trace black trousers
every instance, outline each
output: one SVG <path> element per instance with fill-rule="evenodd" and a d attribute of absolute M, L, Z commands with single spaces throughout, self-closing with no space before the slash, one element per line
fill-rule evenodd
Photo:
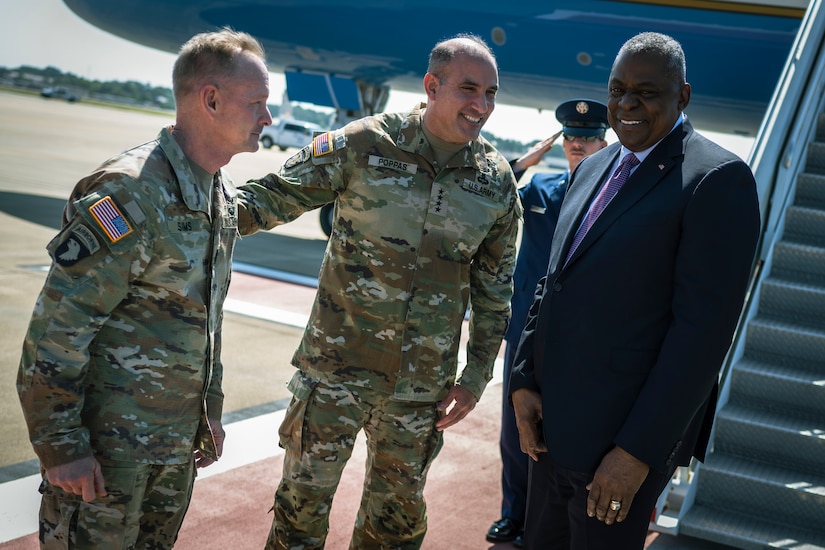
<path fill-rule="evenodd" d="M 526 550 L 643 550 L 650 520 L 657 500 L 673 473 L 664 474 L 651 470 L 633 500 L 631 509 L 624 521 L 607 525 L 595 518 L 588 517 L 586 511 L 588 492 L 585 487 L 592 480 L 593 474 L 576 472 L 559 467 L 544 452 L 537 463 L 530 460 L 528 499 L 524 538 Z"/>

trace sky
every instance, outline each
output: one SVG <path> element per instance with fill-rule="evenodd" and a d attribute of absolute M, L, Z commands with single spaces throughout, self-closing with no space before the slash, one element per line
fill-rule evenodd
<path fill-rule="evenodd" d="M 171 88 L 171 72 L 175 55 L 136 44 L 98 29 L 76 15 L 60 0 L 0 0 L 0 66 L 11 67 L 26 65 L 37 67 L 52 66 L 91 80 L 133 81 Z M 561 128 L 552 111 L 543 111 L 499 104 L 483 129 L 497 137 L 512 139 L 527 143 L 547 137 Z M 742 157 L 747 157 L 752 139 L 707 132 L 702 132 Z M 408 109 L 424 98 L 422 83 L 422 94 L 391 91 L 386 111 L 399 111 Z M 283 74 L 273 73 L 270 78 L 271 102 L 279 105 L 285 84 Z"/>

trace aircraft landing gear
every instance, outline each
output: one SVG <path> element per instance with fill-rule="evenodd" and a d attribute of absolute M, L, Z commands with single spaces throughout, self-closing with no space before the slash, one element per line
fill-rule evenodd
<path fill-rule="evenodd" d="M 328 238 L 330 236 L 332 231 L 333 219 L 334 207 L 334 203 L 330 203 L 323 206 L 320 210 L 319 220 L 322 230 Z"/>

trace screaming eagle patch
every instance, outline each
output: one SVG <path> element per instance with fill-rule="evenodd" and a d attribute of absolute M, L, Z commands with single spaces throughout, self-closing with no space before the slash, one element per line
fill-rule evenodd
<path fill-rule="evenodd" d="M 63 241 L 58 244 L 53 253 L 53 258 L 56 263 L 64 267 L 68 267 L 73 265 L 79 261 L 95 253 L 100 249 L 100 245 L 92 230 L 84 225 L 76 225 L 65 237 Z"/>

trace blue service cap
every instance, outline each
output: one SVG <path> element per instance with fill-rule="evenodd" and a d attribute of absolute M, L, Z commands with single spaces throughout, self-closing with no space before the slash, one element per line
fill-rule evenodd
<path fill-rule="evenodd" d="M 603 135 L 609 125 L 607 118 L 607 106 L 595 100 L 579 98 L 570 100 L 559 105 L 555 111 L 556 117 L 563 126 L 562 130 L 564 134 L 582 137 Z"/>

